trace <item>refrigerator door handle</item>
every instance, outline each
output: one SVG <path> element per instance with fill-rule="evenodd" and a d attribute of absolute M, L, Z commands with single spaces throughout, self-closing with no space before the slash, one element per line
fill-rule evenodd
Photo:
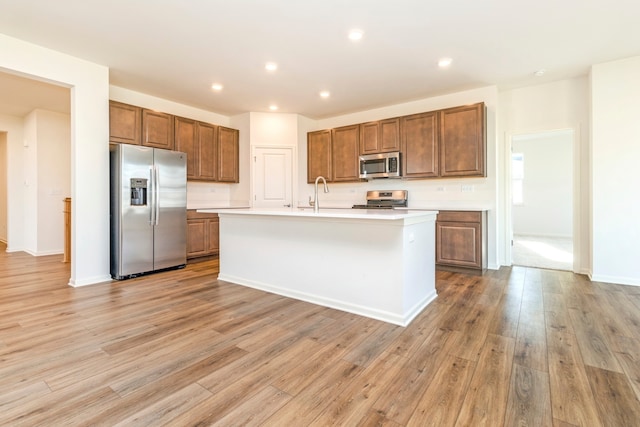
<path fill-rule="evenodd" d="M 159 174 L 158 167 L 154 165 L 154 175 L 155 181 L 154 185 L 155 197 L 155 201 L 154 205 L 155 211 L 155 225 L 158 225 L 159 221 L 160 211 L 160 189 Z"/>
<path fill-rule="evenodd" d="M 150 166 L 149 171 L 150 175 L 149 176 L 149 196 L 151 209 L 149 209 L 149 224 L 153 227 L 155 219 L 154 216 L 155 212 L 153 208 L 155 204 L 155 196 L 154 171 L 154 167 Z"/>

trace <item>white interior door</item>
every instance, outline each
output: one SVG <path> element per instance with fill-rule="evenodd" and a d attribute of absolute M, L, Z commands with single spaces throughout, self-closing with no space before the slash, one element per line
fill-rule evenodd
<path fill-rule="evenodd" d="M 254 147 L 254 207 L 265 208 L 279 208 L 292 206 L 292 172 L 293 168 L 292 159 L 292 148 L 286 147 L 271 148 L 269 147 Z"/>

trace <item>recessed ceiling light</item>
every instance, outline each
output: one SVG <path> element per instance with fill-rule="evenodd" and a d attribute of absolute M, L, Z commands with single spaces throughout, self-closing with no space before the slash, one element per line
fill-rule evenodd
<path fill-rule="evenodd" d="M 438 66 L 441 68 L 445 68 L 451 65 L 452 61 L 452 59 L 450 58 L 443 58 L 438 61 Z"/>
<path fill-rule="evenodd" d="M 269 108 L 271 111 L 274 111 L 278 110 L 278 106 L 276 105 L 270 105 Z"/>
<path fill-rule="evenodd" d="M 538 70 L 534 72 L 534 76 L 539 77 L 543 76 L 545 74 L 546 70 L 545 69 L 541 69 L 539 70 Z"/>
<path fill-rule="evenodd" d="M 318 94 L 323 98 L 328 98 L 330 96 L 330 92 L 328 91 L 322 91 Z"/>
<path fill-rule="evenodd" d="M 354 29 L 349 32 L 348 36 L 350 40 L 355 41 L 362 39 L 363 35 L 363 31 L 358 29 Z"/>
<path fill-rule="evenodd" d="M 278 66 L 275 62 L 267 62 L 265 65 L 265 69 L 268 71 L 273 71 L 277 70 Z"/>
<path fill-rule="evenodd" d="M 221 91 L 223 89 L 223 85 L 218 83 L 213 83 L 211 87 L 213 91 Z"/>

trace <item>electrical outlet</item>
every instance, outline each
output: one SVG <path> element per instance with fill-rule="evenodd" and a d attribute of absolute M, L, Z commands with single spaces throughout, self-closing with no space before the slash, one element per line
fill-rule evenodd
<path fill-rule="evenodd" d="M 438 186 L 436 189 L 437 192 L 445 192 L 445 187 L 443 186 Z"/>
<path fill-rule="evenodd" d="M 462 185 L 461 186 L 461 192 L 473 192 L 474 190 L 473 185 L 468 184 L 464 184 Z"/>

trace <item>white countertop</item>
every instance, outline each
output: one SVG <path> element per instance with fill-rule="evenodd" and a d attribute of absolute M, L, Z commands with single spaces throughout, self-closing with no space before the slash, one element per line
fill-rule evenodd
<path fill-rule="evenodd" d="M 248 202 L 232 201 L 223 201 L 217 202 L 205 201 L 197 202 L 187 202 L 187 209 L 191 210 L 210 209 L 234 209 L 249 208 L 250 206 Z"/>
<path fill-rule="evenodd" d="M 261 216 L 284 216 L 306 218 L 328 218 L 351 219 L 382 220 L 401 220 L 432 216 L 437 214 L 437 210 L 398 210 L 392 209 L 388 210 L 382 209 L 340 209 L 320 208 L 320 212 L 316 213 L 311 209 L 303 208 L 286 208 L 282 209 L 198 209 L 198 212 L 208 213 L 229 214 L 235 214 Z"/>
<path fill-rule="evenodd" d="M 448 205 L 450 206 L 438 206 L 437 208 L 433 207 L 409 207 L 393 208 L 397 210 L 414 211 L 430 211 L 434 210 L 441 211 L 468 211 L 473 212 L 484 211 L 488 211 L 492 209 L 488 207 L 477 206 L 479 207 L 467 206 L 454 206 Z"/>
<path fill-rule="evenodd" d="M 415 203 L 410 203 L 408 207 L 404 208 L 394 208 L 398 210 L 429 211 L 489 211 L 494 209 L 491 205 L 485 202 L 460 202 L 442 201 L 426 202 L 423 201 Z M 214 202 L 197 201 L 188 203 L 187 209 L 194 210 L 216 210 L 239 209 L 251 209 L 250 204 L 245 201 L 224 201 Z M 334 210 L 351 210 L 354 204 L 363 204 L 367 202 L 353 203 L 334 203 L 328 202 L 325 204 L 321 204 L 321 211 Z M 309 210 L 314 209 L 307 204 L 300 204 L 294 209 Z"/>

